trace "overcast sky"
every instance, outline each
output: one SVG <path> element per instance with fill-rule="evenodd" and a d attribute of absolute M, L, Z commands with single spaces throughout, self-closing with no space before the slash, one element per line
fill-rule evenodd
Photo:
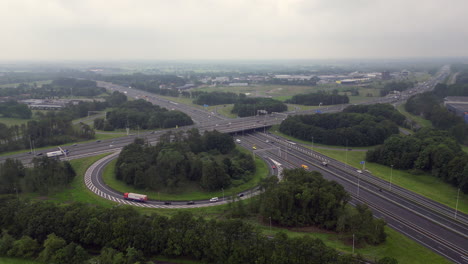
<path fill-rule="evenodd" d="M 23 60 L 135 60 L 139 59 L 156 60 L 228 59 L 303 59 L 360 58 L 468 56 L 468 0 L 462 0 L 0 0 L 0 61 Z"/>

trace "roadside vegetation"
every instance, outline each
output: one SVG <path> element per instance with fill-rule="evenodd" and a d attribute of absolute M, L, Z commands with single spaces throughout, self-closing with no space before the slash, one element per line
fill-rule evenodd
<path fill-rule="evenodd" d="M 373 246 L 357 247 L 356 252 L 371 260 L 383 258 L 385 256 L 394 256 L 401 263 L 449 263 L 447 260 L 395 231 L 389 228 L 385 228 L 385 232 L 388 234 L 386 242 L 378 246 Z M 67 203 L 80 202 L 90 205 L 96 205 L 109 208 L 115 206 L 116 203 L 106 200 L 96 195 L 87 189 L 83 180 L 84 174 L 89 166 L 99 159 L 105 156 L 105 154 L 98 156 L 74 160 L 70 161 L 77 174 L 70 186 L 54 194 L 45 197 L 47 200 L 59 203 Z M 259 222 L 257 218 L 246 218 L 243 220 L 251 223 L 263 233 L 270 236 L 274 236 L 279 232 L 284 232 L 290 237 L 300 237 L 306 234 L 309 236 L 322 239 L 326 245 L 344 252 L 351 253 L 351 245 L 350 241 L 345 242 L 339 235 L 332 233 L 319 231 L 314 228 L 284 229 L 274 225 L 270 228 L 268 222 Z M 212 207 L 185 209 L 153 209 L 135 208 L 135 210 L 144 214 L 151 214 L 155 212 L 162 215 L 171 216 L 175 215 L 180 211 L 188 211 L 192 213 L 196 216 L 202 216 L 208 219 L 218 219 L 226 217 L 226 213 L 230 210 L 228 205 L 220 205 Z M 184 262 L 178 258 L 157 257 L 156 259 L 172 261 L 178 263 Z M 248 199 L 242 202 L 245 206 L 249 206 L 250 202 Z M 44 196 L 36 196 L 38 200 L 43 200 Z M 189 263 L 202 263 L 195 261 L 190 261 Z M 24 198 L 34 196 L 28 195 L 23 197 Z M 18 262 L 18 264 L 23 264 L 23 262 Z"/>
<path fill-rule="evenodd" d="M 390 182 L 390 176 L 392 176 L 392 184 L 397 185 L 429 198 L 435 201 L 446 205 L 455 209 L 457 194 L 457 189 L 439 179 L 440 178 L 432 177 L 428 173 L 416 174 L 412 174 L 405 170 L 391 169 L 390 167 L 371 162 L 366 162 L 365 167 L 375 176 Z M 354 147 L 348 151 L 344 148 L 335 146 L 318 145 L 319 147 L 312 148 L 313 150 L 323 154 L 357 169 L 362 169 L 363 167 L 360 161 L 365 161 L 366 155 L 366 151 L 358 150 L 359 148 Z M 460 193 L 460 198 L 458 208 L 458 210 L 468 214 L 468 195 Z M 274 132 L 277 130 L 272 130 L 272 132 L 284 137 L 294 139 L 279 132 Z M 302 142 L 307 147 L 312 149 L 311 142 L 303 141 Z M 375 147 L 370 148 L 374 149 Z"/>
<path fill-rule="evenodd" d="M 352 146 L 370 146 L 383 143 L 384 140 L 393 134 L 399 134 L 398 125 L 402 125 L 404 121 L 404 116 L 397 112 L 392 106 L 384 104 L 377 104 L 375 105 L 363 105 L 349 106 L 341 113 L 325 114 L 303 115 L 290 116 L 280 124 L 279 131 L 285 134 L 304 140 L 309 140 L 319 143 L 331 145 Z"/>

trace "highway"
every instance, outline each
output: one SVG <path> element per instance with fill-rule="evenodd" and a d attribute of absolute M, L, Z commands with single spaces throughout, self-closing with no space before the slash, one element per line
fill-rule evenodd
<path fill-rule="evenodd" d="M 285 168 L 297 168 L 302 164 L 319 171 L 328 179 L 334 180 L 343 185 L 353 198 L 352 203 L 365 203 L 371 208 L 376 216 L 383 218 L 387 221 L 388 225 L 452 261 L 458 263 L 468 263 L 468 216 L 459 212 L 455 220 L 453 209 L 394 185 L 390 186 L 389 182 L 372 176 L 369 172 L 358 173 L 355 168 L 324 156 L 301 145 L 289 142 L 282 138 L 267 134 L 265 129 L 271 125 L 280 123 L 287 115 L 304 114 L 308 112 L 275 113 L 268 115 L 245 118 L 229 119 L 220 116 L 214 113 L 194 108 L 160 98 L 153 94 L 108 83 L 99 83 L 112 90 L 119 90 L 135 98 L 144 98 L 149 101 L 167 108 L 180 110 L 192 116 L 196 126 L 173 129 L 172 131 L 183 131 L 192 127 L 197 127 L 201 132 L 215 129 L 221 132 L 231 133 L 241 140 L 241 145 L 247 148 L 277 167 L 276 173 Z M 69 159 L 109 152 L 117 152 L 124 146 L 132 142 L 135 135 L 115 139 L 93 142 L 64 147 L 70 150 L 69 156 L 64 158 Z M 443 69 L 436 77 L 396 96 L 389 96 L 377 99 L 373 102 L 398 104 L 413 94 L 430 90 L 449 74 Z M 89 175 L 92 185 L 96 187 L 94 191 L 104 197 L 118 202 L 131 203 L 121 198 L 122 194 L 109 189 L 99 183 L 99 173 L 106 162 L 96 164 L 96 166 Z M 183 206 L 205 206 L 212 205 L 204 201 L 196 202 L 195 205 L 188 205 L 184 202 L 171 202 L 171 205 L 165 205 L 160 201 L 153 201 L 146 206 Z M 151 144 L 155 144 L 159 136 L 166 131 L 156 131 L 139 135 Z M 29 163 L 33 155 L 24 153 L 10 156 L 18 159 L 25 163 Z M 332 112 L 339 111 L 345 106 L 324 107 L 321 112 Z M 43 150 L 43 152 L 53 151 L 57 149 Z M 322 165 L 323 160 L 327 162 L 327 166 Z M 138 202 L 132 205 L 144 206 Z M 256 146 L 256 151 L 251 147 Z M 0 161 L 6 158 L 0 157 Z"/>
<path fill-rule="evenodd" d="M 321 172 L 324 177 L 330 180 L 334 180 L 341 184 L 351 194 L 353 199 L 350 203 L 365 203 L 371 208 L 376 216 L 385 219 L 389 226 L 412 238 L 425 246 L 457 263 L 466 263 L 468 251 L 468 215 L 458 213 L 455 220 L 453 209 L 435 202 L 429 199 L 394 185 L 390 188 L 389 182 L 375 177 L 368 172 L 358 173 L 356 169 L 340 162 L 326 157 L 299 144 L 290 142 L 278 137 L 263 133 L 252 133 L 240 138 L 243 145 L 251 149 L 257 155 L 278 161 L 285 168 L 296 168 L 303 164 L 314 170 Z M 325 160 L 327 166 L 322 165 Z M 256 151 L 251 147 L 256 146 Z"/>

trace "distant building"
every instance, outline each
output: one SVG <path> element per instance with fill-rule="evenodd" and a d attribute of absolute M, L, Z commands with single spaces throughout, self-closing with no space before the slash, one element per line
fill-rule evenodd
<path fill-rule="evenodd" d="M 381 75 L 382 80 L 390 80 L 391 78 L 390 72 L 386 71 L 383 71 Z"/>
<path fill-rule="evenodd" d="M 249 83 L 243 83 L 237 82 L 235 83 L 230 83 L 229 86 L 236 86 L 234 87 L 243 86 L 249 86 Z"/>
<path fill-rule="evenodd" d="M 181 90 L 185 90 L 190 89 L 195 87 L 195 85 L 193 84 L 185 84 L 185 85 L 177 87 L 176 88 L 176 89 Z"/>
<path fill-rule="evenodd" d="M 468 123 L 468 97 L 460 96 L 449 96 L 445 98 L 444 99 L 444 104 L 447 109 L 447 110 L 452 112 L 456 115 L 461 117 L 464 118 L 465 123 Z"/>
<path fill-rule="evenodd" d="M 356 78 L 354 79 L 345 79 L 337 81 L 336 82 L 336 83 L 344 85 L 359 85 L 363 84 L 368 83 L 371 81 L 370 78 Z"/>

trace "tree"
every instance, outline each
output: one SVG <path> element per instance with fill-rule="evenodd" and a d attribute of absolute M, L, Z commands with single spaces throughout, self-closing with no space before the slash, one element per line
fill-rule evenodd
<path fill-rule="evenodd" d="M 39 257 L 38 257 L 40 261 L 49 263 L 53 262 L 56 258 L 56 252 L 62 249 L 66 246 L 66 241 L 52 233 L 52 234 L 48 235 L 46 240 L 44 242 L 44 249 L 40 252 Z"/>
<path fill-rule="evenodd" d="M 28 236 L 24 236 L 20 239 L 13 242 L 13 246 L 7 253 L 8 256 L 25 258 L 29 258 L 30 259 L 36 257 L 36 256 L 39 251 L 40 247 L 36 240 L 35 240 Z"/>

